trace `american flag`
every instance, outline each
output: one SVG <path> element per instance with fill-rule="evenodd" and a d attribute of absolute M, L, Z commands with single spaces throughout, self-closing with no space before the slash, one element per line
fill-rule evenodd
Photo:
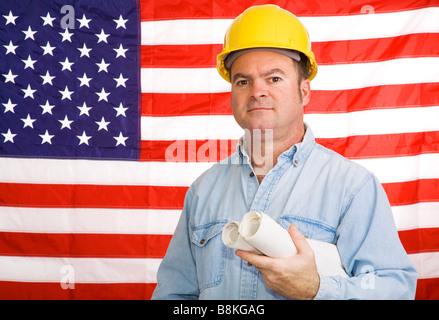
<path fill-rule="evenodd" d="M 185 194 L 191 182 L 214 163 L 232 153 L 242 132 L 233 119 L 229 105 L 230 87 L 215 71 L 215 57 L 221 51 L 224 34 L 231 21 L 249 6 L 273 2 L 296 14 L 308 29 L 319 68 L 318 76 L 311 82 L 312 96 L 304 115 L 320 143 L 365 166 L 377 175 L 388 194 L 401 241 L 419 272 L 416 299 L 439 299 L 439 25 L 439 1 L 402 0 L 340 1 L 185 0 L 179 1 L 122 0 L 64 1 L 17 0 L 0 2 L 0 299 L 149 299 L 155 287 L 157 269 L 165 253 L 179 217 Z"/>

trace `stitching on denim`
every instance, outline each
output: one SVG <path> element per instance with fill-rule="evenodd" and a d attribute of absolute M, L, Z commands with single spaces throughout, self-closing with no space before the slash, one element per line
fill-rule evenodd
<path fill-rule="evenodd" d="M 365 177 L 360 183 L 352 192 L 345 206 L 344 205 L 344 209 L 341 213 L 341 214 L 339 221 L 339 225 L 340 224 L 350 207 L 351 204 L 355 197 L 359 192 L 372 178 L 373 177 L 372 173 L 368 173 Z"/>

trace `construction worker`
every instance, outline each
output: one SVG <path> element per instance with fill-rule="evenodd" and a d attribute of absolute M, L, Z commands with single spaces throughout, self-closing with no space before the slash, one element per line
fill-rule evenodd
<path fill-rule="evenodd" d="M 381 185 L 371 172 L 316 143 L 311 129 L 303 120 L 303 109 L 311 99 L 311 81 L 317 74 L 318 70 L 307 31 L 300 21 L 291 13 L 274 5 L 263 5 L 249 8 L 236 18 L 226 32 L 223 50 L 218 56 L 217 67 L 219 74 L 231 84 L 231 106 L 235 120 L 247 132 L 239 141 L 236 153 L 215 165 L 196 180 L 187 192 L 181 217 L 165 257 L 158 271 L 158 284 L 152 298 L 157 299 L 414 299 L 417 273 L 399 240 L 388 199 Z M 247 211 L 264 212 L 288 230 L 299 254 L 285 258 L 275 258 L 226 247 L 221 240 L 222 227 L 229 221 L 240 221 Z M 322 275 L 317 271 L 314 254 L 305 237 L 335 244 L 348 277 Z M 255 152 L 255 144 L 263 152 Z"/>

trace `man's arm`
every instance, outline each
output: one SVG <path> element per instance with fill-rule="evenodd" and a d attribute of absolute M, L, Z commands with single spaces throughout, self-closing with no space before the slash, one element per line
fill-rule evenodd
<path fill-rule="evenodd" d="M 409 258 L 399 239 L 388 198 L 383 188 L 374 175 L 370 174 L 356 190 L 345 208 L 337 232 L 337 246 L 344 266 L 349 275 L 353 276 L 349 279 L 340 279 L 332 277 L 321 278 L 321 288 L 316 298 L 329 299 L 413 299 L 416 291 L 417 272 Z"/>
<path fill-rule="evenodd" d="M 189 189 L 186 196 L 183 210 L 177 226 L 165 256 L 159 268 L 157 275 L 157 286 L 151 299 L 163 300 L 198 299 L 199 293 L 196 268 L 191 249 L 188 226 L 189 211 L 188 207 L 191 201 L 191 189 Z"/>

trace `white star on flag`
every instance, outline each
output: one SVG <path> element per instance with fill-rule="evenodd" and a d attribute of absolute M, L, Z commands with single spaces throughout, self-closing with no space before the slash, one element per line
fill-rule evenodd
<path fill-rule="evenodd" d="M 29 26 L 27 31 L 22 31 L 25 35 L 25 39 L 23 40 L 30 39 L 35 40 L 34 37 L 35 33 L 37 33 L 37 31 L 33 31 L 30 26 Z"/>
<path fill-rule="evenodd" d="M 123 133 L 121 131 L 118 137 L 114 137 L 114 140 L 115 138 L 117 142 L 116 145 L 117 147 L 120 144 L 124 145 L 125 146 L 126 146 L 125 142 L 128 138 L 129 137 L 125 137 L 121 134 Z"/>
<path fill-rule="evenodd" d="M 51 17 L 50 13 L 47 13 L 46 17 L 41 16 L 41 20 L 42 18 L 44 22 L 42 26 L 49 25 L 53 27 L 53 21 L 56 19 Z"/>
<path fill-rule="evenodd" d="M 84 13 L 81 19 L 77 19 L 77 20 L 80 24 L 79 28 L 85 27 L 89 29 L 89 24 L 92 19 L 87 19 Z"/>
<path fill-rule="evenodd" d="M 9 141 L 13 143 L 14 143 L 14 137 L 18 134 L 12 134 L 10 129 L 9 128 L 7 133 L 2 133 L 2 134 L 4 137 L 4 143 L 8 142 Z"/>
<path fill-rule="evenodd" d="M 71 130 L 70 124 L 74 122 L 73 121 L 68 119 L 67 114 L 63 120 L 57 120 L 62 124 L 61 129 L 67 128 Z"/>
<path fill-rule="evenodd" d="M 101 33 L 99 34 L 95 34 L 98 38 L 98 43 L 103 42 L 108 43 L 107 40 L 107 39 L 109 36 L 109 34 L 104 33 L 104 31 L 105 30 L 101 29 Z"/>
<path fill-rule="evenodd" d="M 14 104 L 10 101 L 12 100 L 10 98 L 7 103 L 3 103 L 3 106 L 5 106 L 5 110 L 4 113 L 8 112 L 9 111 L 13 113 L 15 113 L 14 109 L 17 105 L 18 104 Z"/>
<path fill-rule="evenodd" d="M 91 137 L 92 136 L 87 136 L 84 130 L 83 133 L 81 136 L 78 136 L 76 137 L 80 139 L 79 145 L 84 144 L 89 145 L 89 142 L 88 142 Z"/>
<path fill-rule="evenodd" d="M 11 70 L 8 70 L 10 71 L 6 74 L 3 74 L 3 75 L 5 78 L 5 83 L 10 82 L 15 83 L 15 80 L 14 79 L 19 75 L 16 75 L 12 74 Z"/>
<path fill-rule="evenodd" d="M 44 135 L 39 135 L 42 139 L 42 140 L 41 144 L 48 143 L 48 144 L 52 144 L 52 143 L 51 139 L 55 136 L 54 135 L 50 135 L 48 131 L 49 130 L 46 130 Z"/>
<path fill-rule="evenodd" d="M 24 122 L 23 128 L 30 127 L 30 128 L 34 128 L 33 126 L 33 122 L 37 121 L 35 120 L 37 119 L 33 119 L 30 117 L 30 113 L 29 115 L 28 113 L 27 118 L 20 119 Z"/>
<path fill-rule="evenodd" d="M 92 79 L 93 78 L 88 78 L 86 74 L 85 72 L 82 78 L 78 77 L 77 79 L 79 79 L 81 83 L 80 82 L 80 87 L 84 86 L 84 85 L 88 87 L 90 87 L 89 83 Z"/>
<path fill-rule="evenodd" d="M 121 27 L 125 29 L 126 29 L 126 21 L 127 23 L 128 19 L 123 19 L 122 15 L 120 15 L 119 19 L 113 19 L 113 21 L 115 21 L 117 25 L 116 28 L 117 29 Z"/>
<path fill-rule="evenodd" d="M 40 105 L 40 106 L 43 110 L 42 109 L 42 114 L 43 114 L 47 113 L 52 114 L 52 109 L 56 106 L 54 105 L 50 105 L 48 100 L 45 101 L 47 102 L 43 105 Z"/>
<path fill-rule="evenodd" d="M 18 46 L 13 45 L 12 40 L 11 42 L 10 40 L 8 45 L 2 45 L 7 49 L 5 54 L 7 55 L 7 54 L 11 53 L 15 55 L 15 50 Z"/>
<path fill-rule="evenodd" d="M 24 69 L 29 68 L 34 69 L 34 65 L 36 61 L 37 60 L 32 60 L 30 55 L 29 54 L 27 60 L 22 60 L 25 64 Z"/>
<path fill-rule="evenodd" d="M 18 16 L 14 16 L 11 11 L 10 10 L 8 15 L 3 15 L 4 18 L 6 18 L 6 22 L 5 25 L 9 25 L 7 24 L 11 23 L 14 25 L 15 25 L 15 20 L 16 20 Z"/>
<path fill-rule="evenodd" d="M 29 97 L 33 99 L 34 99 L 34 96 L 33 95 L 37 90 L 32 89 L 30 85 L 29 83 L 26 89 L 21 89 L 24 93 L 24 98 Z"/>
<path fill-rule="evenodd" d="M 52 81 L 55 77 L 56 76 L 51 76 L 48 70 L 45 75 L 41 75 L 39 76 L 43 79 L 43 83 L 41 84 L 45 85 L 43 84 L 48 84 L 53 85 L 52 82 Z"/>
<path fill-rule="evenodd" d="M 96 92 L 96 93 L 99 97 L 98 101 L 104 100 L 108 102 L 108 98 L 107 100 L 108 95 L 110 95 L 109 91 L 108 94 L 104 89 L 103 87 L 101 91 L 102 92 Z"/>

